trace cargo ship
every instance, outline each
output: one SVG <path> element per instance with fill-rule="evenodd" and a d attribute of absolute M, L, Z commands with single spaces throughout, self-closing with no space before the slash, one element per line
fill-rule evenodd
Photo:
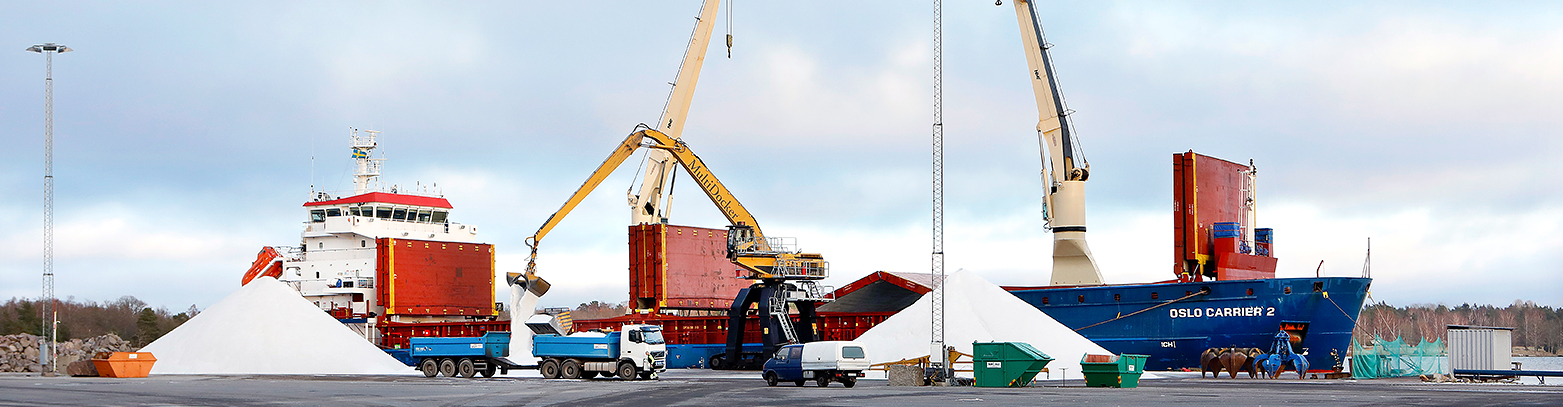
<path fill-rule="evenodd" d="M 1252 164 L 1244 165 L 1190 152 L 1174 154 L 1174 257 L 1171 262 L 1175 279 L 1155 283 L 1034 287 L 1010 286 L 1006 290 L 1112 352 L 1150 355 L 1145 368 L 1159 370 L 1199 367 L 1201 354 L 1208 348 L 1260 348 L 1268 351 L 1279 331 L 1290 333 L 1294 348 L 1309 359 L 1310 367 L 1323 371 L 1342 364 L 1350 344 L 1352 333 L 1371 279 L 1344 277 L 1275 278 L 1276 256 L 1273 229 L 1252 227 L 1256 218 L 1256 170 Z"/>
<path fill-rule="evenodd" d="M 378 131 L 353 129 L 350 135 L 351 158 L 355 161 L 354 190 L 341 193 L 311 191 L 310 199 L 302 205 L 305 218 L 300 244 L 263 247 L 242 280 L 243 285 L 263 275 L 277 278 L 369 341 L 385 349 L 406 349 L 411 336 L 479 336 L 488 331 L 509 331 L 509 322 L 498 320 L 504 303 L 495 302 L 495 247 L 479 240 L 476 226 L 451 221 L 452 205 L 435 185 L 404 188 L 379 181 L 385 159 L 376 156 Z"/>

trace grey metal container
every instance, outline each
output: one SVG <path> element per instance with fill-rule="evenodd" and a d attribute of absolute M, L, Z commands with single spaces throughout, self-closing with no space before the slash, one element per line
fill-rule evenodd
<path fill-rule="evenodd" d="M 1512 369 L 1511 357 L 1513 328 L 1454 325 L 1448 325 L 1447 329 L 1449 348 L 1450 368 L 1458 370 L 1507 370 Z"/>

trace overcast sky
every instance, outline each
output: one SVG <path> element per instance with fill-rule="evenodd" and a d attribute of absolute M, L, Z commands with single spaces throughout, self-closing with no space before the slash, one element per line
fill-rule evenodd
<path fill-rule="evenodd" d="M 636 124 L 658 119 L 700 5 L 687 2 L 386 2 L 144 3 L 6 2 L 0 30 L 0 298 L 38 296 L 42 253 L 43 58 L 22 48 L 53 41 L 76 49 L 55 59 L 57 295 L 102 301 L 129 294 L 168 309 L 205 308 L 232 291 L 262 245 L 297 245 L 310 189 L 350 190 L 349 127 L 381 130 L 387 183 L 437 183 L 454 205 L 453 220 L 479 226 L 481 240 L 498 245 L 500 272 L 522 270 L 527 250 L 523 243 Z M 1259 226 L 1275 228 L 1280 277 L 1337 276 L 1360 276 L 1370 236 L 1373 242 L 1373 299 L 1393 304 L 1534 302 L 1563 306 L 1563 77 L 1563 2 L 1067 2 L 1045 1 L 1040 16 L 1092 175 L 1087 192 L 1091 247 L 1109 283 L 1149 282 L 1172 278 L 1171 154 L 1190 150 L 1259 167 Z M 838 286 L 877 270 L 928 272 L 930 244 L 931 5 L 905 2 L 739 2 L 734 10 L 732 59 L 720 39 L 713 41 L 683 137 L 774 236 L 796 237 L 803 249 L 826 255 Z M 950 0 L 944 11 L 947 268 L 971 270 L 1000 285 L 1046 284 L 1052 237 L 1042 229 L 1036 113 L 1012 6 Z M 638 156 L 613 175 L 544 241 L 539 271 L 555 285 L 544 306 L 626 299 L 626 196 Z M 720 228 L 726 222 L 684 175 L 675 192 L 671 223 Z"/>

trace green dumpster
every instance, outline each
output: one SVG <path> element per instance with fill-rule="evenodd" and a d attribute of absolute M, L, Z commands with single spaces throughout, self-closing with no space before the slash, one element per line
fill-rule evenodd
<path fill-rule="evenodd" d="M 1022 342 L 973 342 L 975 387 L 1022 387 L 1028 385 L 1034 378 L 1053 359 L 1030 345 Z"/>
<path fill-rule="evenodd" d="M 1118 355 L 1097 355 L 1087 354 L 1082 357 L 1080 364 L 1088 387 L 1105 387 L 1136 388 L 1142 374 L 1147 355 L 1124 354 Z"/>

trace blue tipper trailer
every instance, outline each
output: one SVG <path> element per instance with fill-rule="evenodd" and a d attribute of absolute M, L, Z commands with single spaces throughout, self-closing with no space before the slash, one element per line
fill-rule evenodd
<path fill-rule="evenodd" d="M 418 337 L 410 338 L 411 356 L 416 365 L 426 376 L 431 377 L 442 374 L 448 377 L 460 376 L 469 378 L 481 373 L 485 377 L 492 377 L 497 370 L 501 373 L 508 373 L 508 370 L 530 367 L 516 364 L 507 359 L 511 332 L 490 331 L 479 337 Z"/>

